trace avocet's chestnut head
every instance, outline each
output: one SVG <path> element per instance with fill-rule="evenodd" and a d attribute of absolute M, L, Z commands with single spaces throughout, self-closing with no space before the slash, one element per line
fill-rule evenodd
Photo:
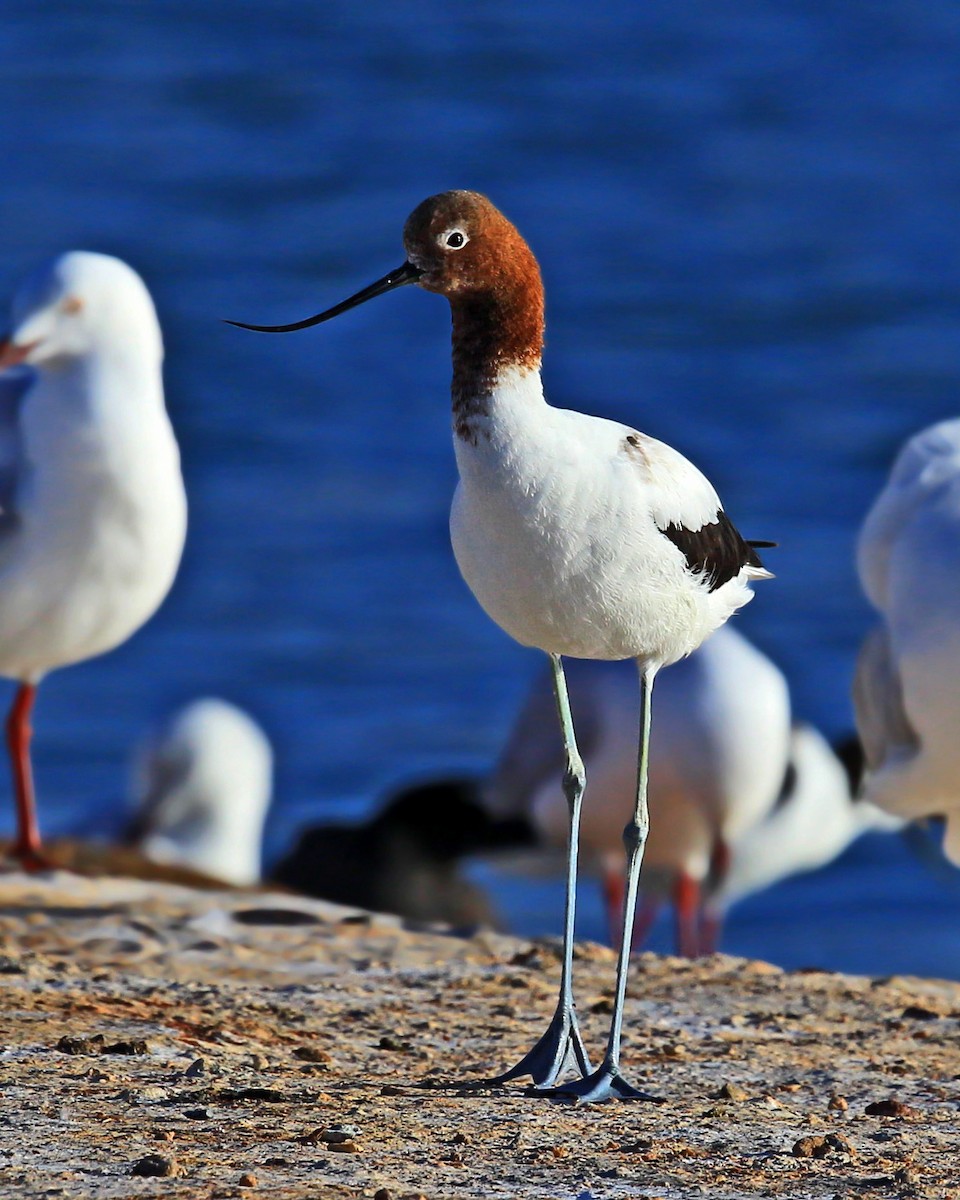
<path fill-rule="evenodd" d="M 314 316 L 287 325 L 267 326 L 228 321 L 234 325 L 259 332 L 292 332 L 319 324 L 389 291 L 414 283 L 425 289 L 446 295 L 455 309 L 470 298 L 486 297 L 491 303 L 485 307 L 507 309 L 526 308 L 542 324 L 542 291 L 538 263 L 518 231 L 485 197 L 474 191 L 444 191 L 422 202 L 409 217 L 404 227 L 404 244 L 408 259 L 397 269 L 337 305 Z"/>
<path fill-rule="evenodd" d="M 487 198 L 477 192 L 458 190 L 438 194 L 425 200 L 415 209 L 406 222 L 403 239 L 408 261 L 420 270 L 419 285 L 427 290 L 444 294 L 454 303 L 458 297 L 480 294 L 500 295 L 504 300 L 508 294 L 540 289 L 540 274 L 536 259 L 515 227 Z"/>

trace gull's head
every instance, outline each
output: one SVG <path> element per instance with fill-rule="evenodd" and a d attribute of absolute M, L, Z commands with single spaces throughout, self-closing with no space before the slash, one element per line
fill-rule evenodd
<path fill-rule="evenodd" d="M 457 189 L 435 195 L 422 202 L 406 220 L 403 238 L 407 260 L 398 268 L 342 302 L 314 316 L 285 325 L 270 326 L 231 321 L 227 323 L 258 332 L 277 333 L 291 332 L 317 325 L 385 293 L 410 284 L 447 296 L 453 306 L 472 301 L 492 306 L 495 311 L 522 311 L 525 307 L 537 315 L 542 310 L 543 296 L 539 268 L 535 257 L 514 225 L 481 193 Z"/>
<path fill-rule="evenodd" d="M 114 257 L 92 252 L 70 251 L 43 265 L 24 281 L 13 299 L 11 335 L 0 343 L 0 369 L 23 363 L 41 369 L 55 369 L 95 353 L 127 357 L 132 353 L 159 364 L 162 354 L 161 334 L 152 300 L 142 280 L 126 263 Z"/>
<path fill-rule="evenodd" d="M 217 877 L 240 883 L 253 882 L 259 875 L 262 828 L 271 800 L 273 755 L 269 740 L 257 723 L 242 710 L 216 697 L 195 700 L 176 714 L 163 731 L 142 747 L 136 759 L 133 785 L 138 815 L 128 830 L 128 839 L 138 842 L 146 855 L 159 861 L 179 862 Z"/>

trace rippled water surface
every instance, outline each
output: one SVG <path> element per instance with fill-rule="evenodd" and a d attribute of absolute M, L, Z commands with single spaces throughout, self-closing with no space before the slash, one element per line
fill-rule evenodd
<path fill-rule="evenodd" d="M 52 677 L 40 695 L 36 758 L 48 830 L 106 830 L 115 819 L 128 747 L 152 718 L 199 691 L 224 694 L 256 712 L 276 740 L 281 764 L 270 854 L 308 817 L 360 812 L 392 782 L 436 769 L 481 769 L 491 761 L 537 661 L 488 622 L 456 575 L 445 524 L 455 477 L 447 414 L 448 316 L 439 298 L 405 291 L 301 337 L 266 340 L 222 326 L 219 317 L 283 321 L 313 312 L 399 264 L 402 219 L 424 195 L 456 185 L 484 190 L 520 225 L 541 259 L 548 291 L 547 387 L 553 402 L 624 419 L 680 447 L 709 473 L 746 534 L 779 539 L 775 583 L 764 587 L 740 624 L 788 670 L 798 712 L 835 734 L 851 725 L 847 682 L 867 618 L 850 559 L 855 530 L 903 436 L 957 409 L 960 395 L 960 10 L 950 4 L 633 3 L 522 5 L 494 0 L 459 10 L 442 3 L 172 3 L 49 3 L 8 11 L 0 44 L 0 294 L 43 256 L 77 245 L 122 254 L 148 279 L 166 332 L 168 401 L 181 440 L 193 514 L 187 559 L 170 600 L 149 627 L 115 654 Z M 746 904 L 730 928 L 729 948 L 791 962 L 960 975 L 960 892 L 917 867 L 897 844 L 871 841 L 830 871 Z M 502 903 L 524 929 L 559 928 L 560 899 L 554 886 L 509 884 Z M 582 929 L 600 935 L 600 908 L 591 892 Z"/>

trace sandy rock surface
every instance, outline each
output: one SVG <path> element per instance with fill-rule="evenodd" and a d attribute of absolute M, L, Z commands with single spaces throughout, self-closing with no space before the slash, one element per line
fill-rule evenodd
<path fill-rule="evenodd" d="M 900 978 L 873 980 L 816 972 L 785 973 L 767 964 L 719 956 L 697 963 L 642 954 L 631 979 L 623 1057 L 628 1075 L 662 1097 L 663 1104 L 608 1104 L 582 1110 L 527 1093 L 521 1085 L 481 1091 L 467 1085 L 512 1063 L 538 1036 L 552 1011 L 558 974 L 557 946 L 482 933 L 470 939 L 405 929 L 395 920 L 283 895 L 201 891 L 157 882 L 88 879 L 57 873 L 45 879 L 0 876 L 0 1197 L 14 1197 L 341 1198 L 485 1197 L 814 1198 L 960 1198 L 960 984 Z M 589 1046 L 603 1045 L 614 979 L 613 952 L 589 943 L 579 946 L 575 985 Z"/>

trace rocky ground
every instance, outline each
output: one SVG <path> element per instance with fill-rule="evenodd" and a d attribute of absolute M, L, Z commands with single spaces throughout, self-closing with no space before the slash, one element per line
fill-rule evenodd
<path fill-rule="evenodd" d="M 181 885 L 123 879 L 92 880 L 60 872 L 45 878 L 0 877 L 0 1194 L 4 1197 L 271 1197 L 281 1200 L 359 1197 L 643 1197 L 751 1200 L 755 1197 L 960 1198 L 960 985 L 901 978 L 874 980 L 817 972 L 785 973 L 767 964 L 719 956 L 697 963 L 642 954 L 630 983 L 624 1057 L 629 1074 L 662 1097 L 661 1105 L 612 1103 L 581 1110 L 527 1093 L 521 1085 L 478 1091 L 469 1084 L 515 1061 L 540 1032 L 554 1005 L 558 947 L 481 933 L 469 938 L 405 929 L 396 921 L 279 894 L 202 891 Z M 586 943 L 577 952 L 577 991 L 590 1045 L 602 1045 L 615 972 L 612 951 Z"/>

